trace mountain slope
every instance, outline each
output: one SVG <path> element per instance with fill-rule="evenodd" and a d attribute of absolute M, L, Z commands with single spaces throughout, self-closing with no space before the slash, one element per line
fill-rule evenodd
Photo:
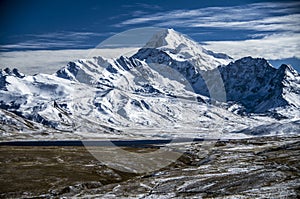
<path fill-rule="evenodd" d="M 273 68 L 265 59 L 246 57 L 229 64 L 218 68 L 223 79 L 227 97 L 227 101 L 232 101 L 240 103 L 245 107 L 247 112 L 254 113 L 262 113 L 274 108 L 290 105 L 291 106 L 300 108 L 300 100 L 300 75 L 291 66 L 283 65 L 277 69 Z"/>
<path fill-rule="evenodd" d="M 283 65 L 278 69 L 273 68 L 266 60 L 247 57 L 233 62 L 228 56 L 208 51 L 195 42 L 173 30 L 165 30 L 153 36 L 151 40 L 132 57 L 121 57 L 113 59 L 105 59 L 101 57 L 95 57 L 91 59 L 82 59 L 72 62 L 52 75 L 39 74 L 32 76 L 26 76 L 15 70 L 5 69 L 0 72 L 0 113 L 2 126 L 0 130 L 2 139 L 8 139 L 12 137 L 9 129 L 33 135 L 37 132 L 43 133 L 48 132 L 63 132 L 72 137 L 108 137 L 112 138 L 131 137 L 186 137 L 190 138 L 205 136 L 216 137 L 229 135 L 230 132 L 242 132 L 246 129 L 254 129 L 280 122 L 287 124 L 292 121 L 293 126 L 288 133 L 294 133 L 300 117 L 299 87 L 300 81 L 299 75 L 291 66 Z M 67 135 L 53 133 L 53 138 Z"/>

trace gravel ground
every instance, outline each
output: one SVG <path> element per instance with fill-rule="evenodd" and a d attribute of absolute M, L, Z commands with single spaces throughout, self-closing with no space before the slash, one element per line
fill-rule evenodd
<path fill-rule="evenodd" d="M 205 143 L 201 142 L 190 144 L 184 143 L 166 147 L 153 146 L 149 148 L 121 148 L 129 151 L 142 154 L 152 152 L 160 148 L 166 148 L 174 153 L 182 153 L 181 157 L 167 167 L 141 174 L 122 171 L 107 166 L 93 156 L 87 148 L 78 146 L 74 147 L 50 147 L 0 146 L 0 198 L 69 198 L 73 197 L 80 198 L 299 198 L 300 194 L 300 137 L 274 137 L 219 141 L 207 148 Z M 105 154 L 109 154 L 118 147 L 97 147 Z M 159 164 L 160 158 L 155 159 L 151 162 Z M 117 164 L 122 166 L 122 161 Z"/>

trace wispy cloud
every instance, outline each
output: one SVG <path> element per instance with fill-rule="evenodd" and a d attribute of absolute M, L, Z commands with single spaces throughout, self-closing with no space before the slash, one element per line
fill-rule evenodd
<path fill-rule="evenodd" d="M 263 57 L 267 59 L 281 59 L 295 57 L 300 59 L 300 34 L 292 33 L 281 33 L 279 34 L 274 34 L 266 36 L 260 39 L 252 39 L 240 41 L 217 41 L 205 42 L 203 43 L 207 49 L 218 52 L 223 52 L 231 56 L 236 59 L 247 56 L 259 57 Z"/>
<path fill-rule="evenodd" d="M 90 45 L 84 45 L 86 44 L 75 45 L 79 43 L 80 42 L 68 41 L 57 41 L 47 40 L 43 40 L 37 39 L 39 40 L 30 40 L 13 44 L 0 45 L 0 50 L 4 51 L 13 49 L 18 50 L 38 49 L 44 49 L 63 48 L 72 48 L 76 47 L 79 48 L 90 47 Z"/>
<path fill-rule="evenodd" d="M 17 50 L 40 49 L 46 49 L 69 48 L 83 48 L 94 47 L 90 44 L 92 43 L 85 42 L 93 38 L 95 38 L 103 36 L 107 36 L 112 33 L 106 33 L 82 32 L 52 32 L 54 33 L 36 34 L 31 34 L 23 35 L 23 37 L 28 38 L 24 41 L 12 44 L 8 44 L 0 45 L 0 50 L 4 51 L 7 50 L 13 49 Z"/>
<path fill-rule="evenodd" d="M 77 39 L 86 38 L 90 36 L 100 36 L 104 35 L 102 33 L 88 32 L 54 32 L 54 33 L 36 34 L 28 34 L 26 35 L 35 37 L 44 38 L 52 38 L 65 39 L 72 38 Z"/>
<path fill-rule="evenodd" d="M 189 27 L 203 27 L 220 28 L 225 29 L 223 28 L 236 29 L 252 30 L 259 31 L 291 31 L 295 32 L 300 31 L 300 14 L 289 14 L 291 15 L 281 16 L 267 17 L 263 19 L 259 19 L 246 21 L 212 21 L 209 23 L 197 20 L 199 21 L 192 20 L 194 21 L 189 22 Z M 167 23 L 164 23 L 166 22 L 158 24 L 162 26 L 167 25 Z M 173 21 L 172 24 L 176 24 L 180 21 Z"/>
<path fill-rule="evenodd" d="M 159 12 L 152 14 L 134 18 L 123 21 L 115 26 L 120 27 L 142 24 L 150 24 L 156 26 L 163 27 L 172 25 L 174 27 L 203 27 L 235 29 L 243 29 L 259 31 L 299 31 L 300 19 L 300 14 L 299 10 L 300 2 L 272 3 L 258 3 L 241 6 L 225 7 L 211 7 L 188 10 L 175 10 L 167 12 Z"/>

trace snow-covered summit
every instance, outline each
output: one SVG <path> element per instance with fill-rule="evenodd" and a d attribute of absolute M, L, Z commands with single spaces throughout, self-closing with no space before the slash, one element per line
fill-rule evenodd
<path fill-rule="evenodd" d="M 21 78 L 25 77 L 25 75 L 21 73 L 15 68 L 12 70 L 8 68 L 4 68 L 6 69 L 0 69 L 0 90 L 6 90 L 6 86 L 9 84 L 6 79 L 10 76 L 14 77 Z"/>
<path fill-rule="evenodd" d="M 26 76 L 24 74 L 19 72 L 18 69 L 15 68 L 11 70 L 10 68 L 6 68 L 4 69 L 0 69 L 0 77 L 2 77 L 10 75 L 22 78 L 22 77 Z"/>
<path fill-rule="evenodd" d="M 173 29 L 165 29 L 153 35 L 153 37 L 148 41 L 144 47 L 145 48 L 159 48 L 172 49 L 181 48 L 185 46 L 187 47 L 187 46 L 191 48 L 201 48 L 198 44 L 182 34 L 178 32 Z"/>
<path fill-rule="evenodd" d="M 282 97 L 286 100 L 288 104 L 294 107 L 300 107 L 300 74 L 293 68 L 289 65 L 284 64 L 280 66 L 279 70 L 281 71 L 282 81 Z"/>
<path fill-rule="evenodd" d="M 197 67 L 202 70 L 210 70 L 220 65 L 225 65 L 229 63 L 232 59 L 228 55 L 220 53 L 215 53 L 204 48 L 198 43 L 194 41 L 188 37 L 172 29 L 165 29 L 153 35 L 153 36 L 146 44 L 135 56 L 138 57 L 143 57 L 143 54 L 148 53 L 145 49 L 158 49 L 166 53 L 173 59 L 180 61 L 188 61 Z"/>
<path fill-rule="evenodd" d="M 222 67 L 218 68 L 222 77 L 226 91 L 227 101 L 232 101 L 241 103 L 246 108 L 247 112 L 262 113 L 278 107 L 288 106 L 292 106 L 300 108 L 300 74 L 290 66 L 284 65 L 277 69 L 272 66 L 267 60 L 260 58 L 245 57 Z"/>

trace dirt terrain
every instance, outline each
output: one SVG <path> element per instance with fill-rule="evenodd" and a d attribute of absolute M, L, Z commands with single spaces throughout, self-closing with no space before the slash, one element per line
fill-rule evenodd
<path fill-rule="evenodd" d="M 168 150 L 172 150 L 176 153 L 185 152 L 175 162 L 164 168 L 154 171 L 140 174 L 121 171 L 108 167 L 93 156 L 87 148 L 79 146 L 0 146 L 0 198 L 34 198 L 38 197 L 45 198 L 75 197 L 82 198 L 186 198 L 298 198 L 300 194 L 300 136 L 295 137 L 266 137 L 236 140 L 229 140 L 214 142 L 213 147 L 207 148 L 203 142 L 198 142 L 191 145 L 186 143 L 178 144 L 174 146 L 168 146 Z M 154 146 L 147 148 L 133 148 L 127 147 L 122 149 L 137 153 L 147 153 L 157 150 L 160 146 Z M 118 147 L 98 147 L 97 150 L 111 152 Z"/>

